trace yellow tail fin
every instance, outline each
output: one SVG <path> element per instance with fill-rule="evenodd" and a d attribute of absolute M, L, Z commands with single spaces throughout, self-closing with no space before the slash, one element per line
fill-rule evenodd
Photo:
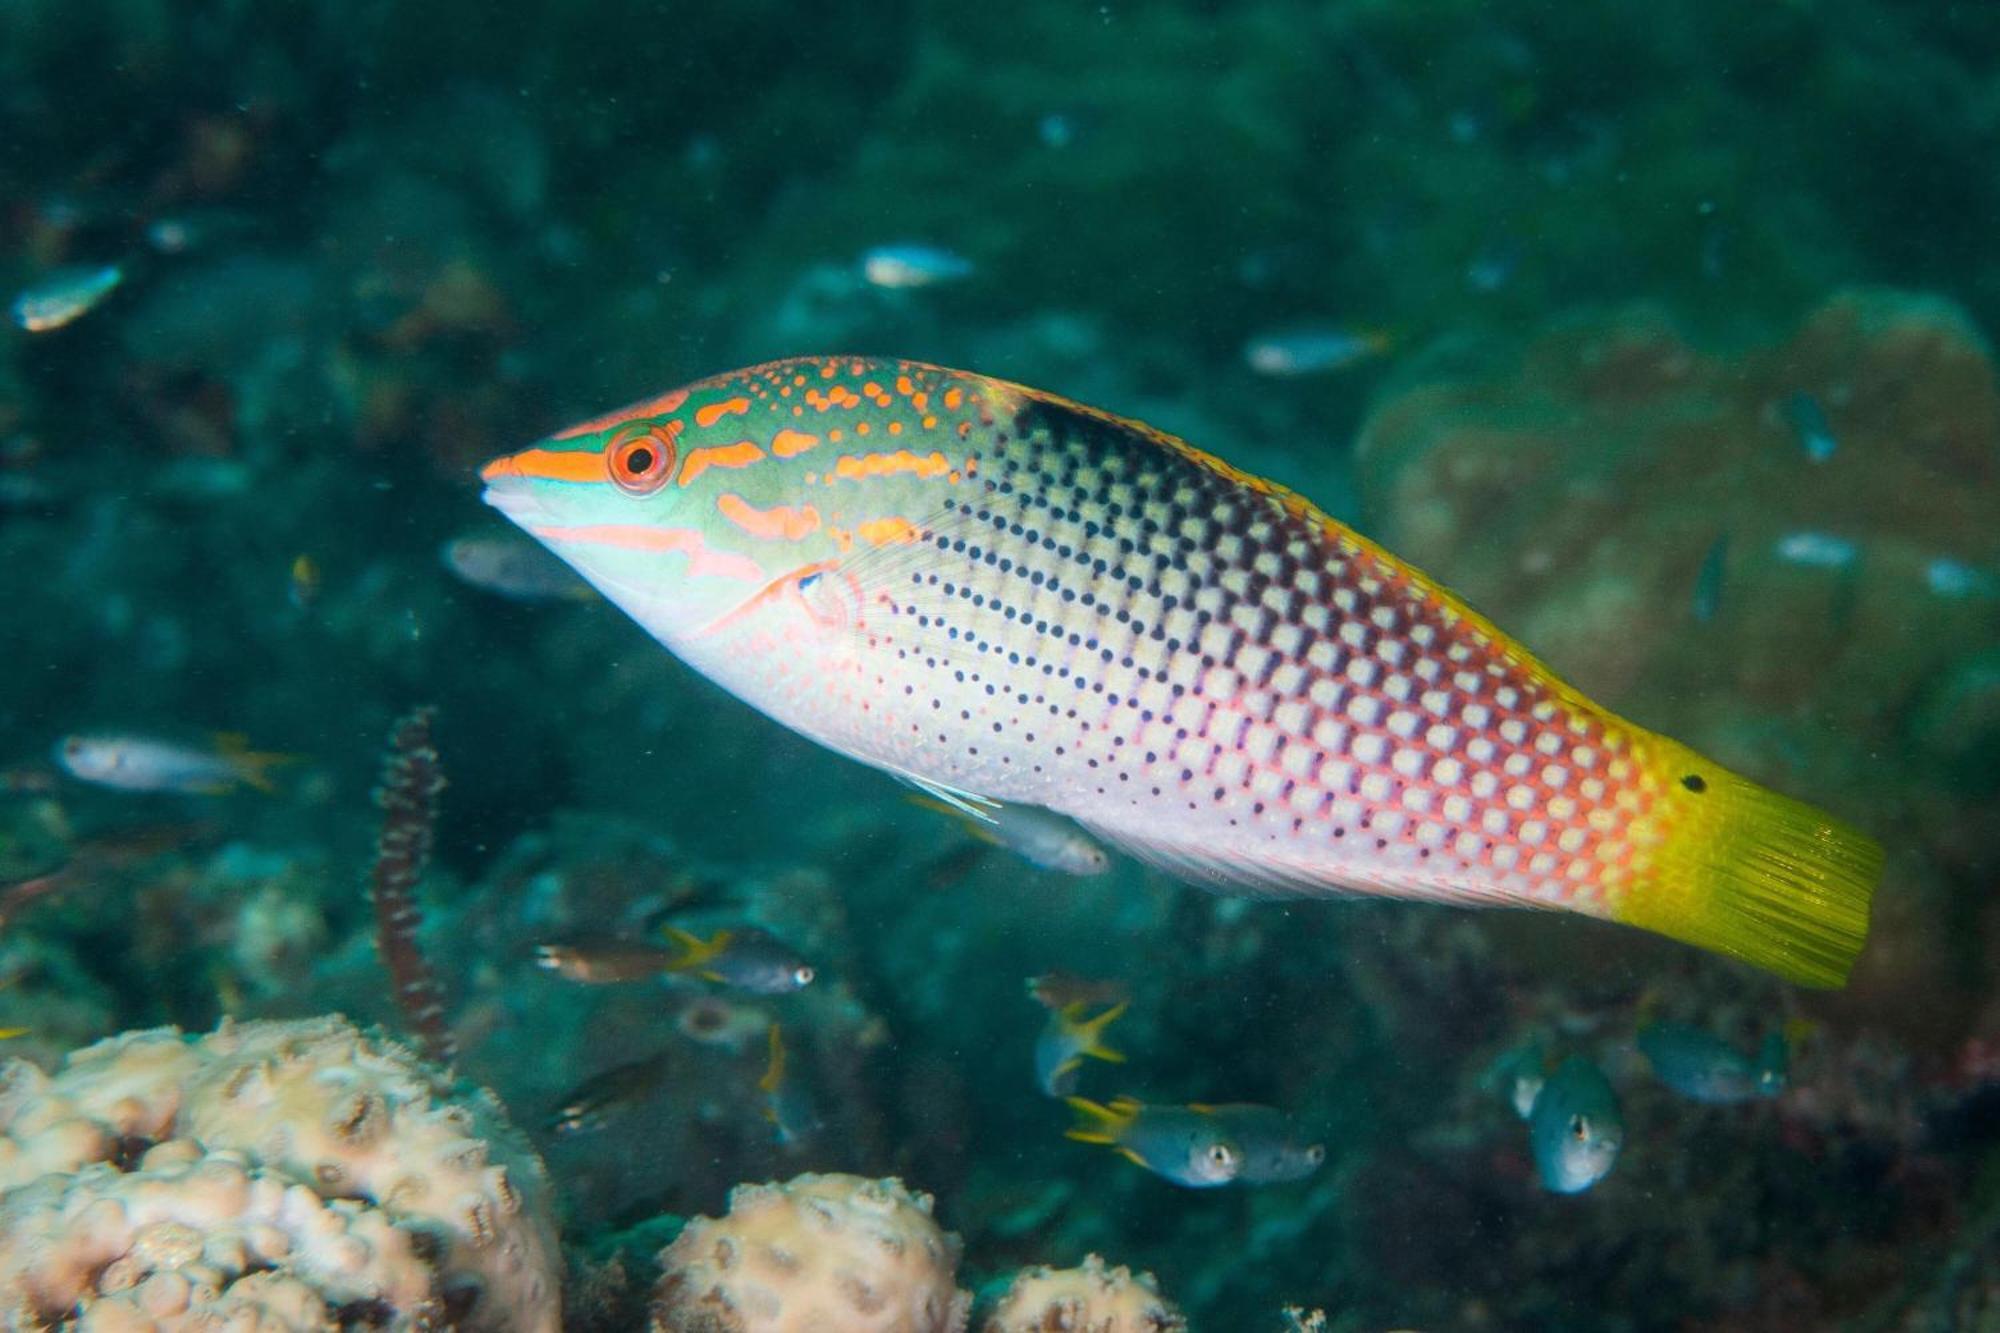
<path fill-rule="evenodd" d="M 273 793 L 278 789 L 271 775 L 271 769 L 301 761 L 302 756 L 286 753 L 255 751 L 248 748 L 247 738 L 239 733 L 219 733 L 214 737 L 218 754 L 225 759 L 234 773 L 242 782 L 260 792 Z"/>
<path fill-rule="evenodd" d="M 1730 774 L 1704 761 L 1695 761 L 1677 777 L 1666 798 L 1674 803 L 1670 832 L 1653 854 L 1652 874 L 1632 887 L 1614 909 L 1613 918 L 1745 961 L 1808 987 L 1842 986 L 1867 936 L 1870 900 L 1884 868 L 1884 850 L 1869 837 L 1826 814 Z"/>
<path fill-rule="evenodd" d="M 669 972 L 701 971 L 724 951 L 731 937 L 729 930 L 718 931 L 712 939 L 704 941 L 696 934 L 670 924 L 661 927 L 662 932 L 679 951 L 665 966 Z"/>
<path fill-rule="evenodd" d="M 1118 1097 L 1107 1107 L 1081 1097 L 1072 1096 L 1063 1099 L 1078 1119 L 1064 1135 L 1070 1139 L 1085 1143 L 1115 1145 L 1124 1129 L 1137 1114 L 1139 1103 L 1128 1097 Z"/>
<path fill-rule="evenodd" d="M 1086 1008 L 1082 1001 L 1064 1008 L 1064 1017 L 1080 1039 L 1076 1053 L 1108 1062 L 1123 1063 L 1128 1058 L 1122 1053 L 1103 1044 L 1103 1030 L 1127 1010 L 1130 1002 L 1120 1002 L 1087 1021 L 1081 1017 Z"/>

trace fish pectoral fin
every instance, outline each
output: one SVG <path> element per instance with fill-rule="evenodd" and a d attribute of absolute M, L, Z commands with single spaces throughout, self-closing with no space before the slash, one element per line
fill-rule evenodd
<path fill-rule="evenodd" d="M 1119 1155 L 1134 1164 L 1144 1169 L 1151 1170 L 1150 1164 L 1137 1152 L 1128 1146 L 1120 1145 L 1115 1149 Z"/>
<path fill-rule="evenodd" d="M 931 796 L 912 793 L 905 798 L 910 804 L 948 817 L 961 825 L 967 833 L 991 846 L 1002 846 L 1002 841 L 991 826 L 991 818 L 982 823 L 966 815 L 963 810 L 944 801 Z"/>
<path fill-rule="evenodd" d="M 891 775 L 980 828 L 995 823 L 994 813 L 1002 804 L 991 798 L 900 769 L 889 769 Z"/>

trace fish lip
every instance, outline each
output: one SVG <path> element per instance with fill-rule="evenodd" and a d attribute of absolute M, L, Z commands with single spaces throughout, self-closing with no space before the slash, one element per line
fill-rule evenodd
<path fill-rule="evenodd" d="M 480 475 L 485 484 L 481 494 L 482 501 L 518 524 L 525 526 L 542 518 L 544 512 L 536 496 L 532 480 L 520 471 L 513 455 L 507 455 L 488 463 L 481 471 Z"/>

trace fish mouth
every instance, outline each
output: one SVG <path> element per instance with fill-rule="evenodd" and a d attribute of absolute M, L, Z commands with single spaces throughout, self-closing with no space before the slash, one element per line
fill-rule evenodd
<path fill-rule="evenodd" d="M 522 472 L 514 456 L 509 455 L 493 460 L 482 469 L 480 475 L 485 484 L 481 497 L 483 502 L 499 511 L 510 520 L 525 527 L 544 518 L 544 512 L 535 494 L 534 480 Z"/>

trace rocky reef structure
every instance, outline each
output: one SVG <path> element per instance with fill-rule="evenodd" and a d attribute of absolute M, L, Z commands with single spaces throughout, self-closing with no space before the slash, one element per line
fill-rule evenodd
<path fill-rule="evenodd" d="M 1057 1269 L 1039 1265 L 1019 1272 L 984 1322 L 983 1333 L 1184 1333 L 1187 1323 L 1173 1304 L 1162 1297 L 1151 1273 L 1134 1274 L 1126 1267 L 1107 1268 L 1101 1257 L 1091 1254 L 1078 1267 Z"/>
<path fill-rule="evenodd" d="M 556 1333 L 560 1267 L 544 1170 L 488 1093 L 460 1085 L 404 1048 L 331 1017 L 293 1022 L 225 1023 L 213 1033 L 191 1038 L 171 1028 L 126 1033 L 73 1053 L 52 1076 L 21 1059 L 0 1068 L 0 1258 L 0 1322 L 7 1327 L 331 1329 L 360 1321 L 397 1328 L 452 1327 L 478 1333 Z"/>
<path fill-rule="evenodd" d="M 898 1179 L 874 1180 L 843 1174 L 804 1174 L 782 1184 L 746 1185 L 733 1189 L 724 1218 L 696 1218 L 660 1256 L 662 1274 L 654 1295 L 652 1333 L 810 1333 L 837 1329 L 844 1333 L 959 1333 L 966 1325 L 970 1297 L 954 1286 L 960 1243 L 933 1220 L 931 1196 L 907 1190 Z"/>

